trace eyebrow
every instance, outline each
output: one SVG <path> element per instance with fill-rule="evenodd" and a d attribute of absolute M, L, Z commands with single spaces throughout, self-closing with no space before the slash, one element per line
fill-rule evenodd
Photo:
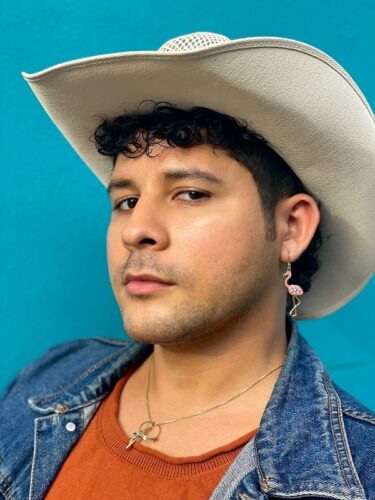
<path fill-rule="evenodd" d="M 214 175 L 207 172 L 203 170 L 195 169 L 184 169 L 182 170 L 173 170 L 164 172 L 162 176 L 165 181 L 187 179 L 202 179 L 219 186 L 221 186 L 225 183 L 223 181 Z M 130 179 L 121 178 L 110 180 L 110 181 L 107 187 L 107 192 L 109 196 L 112 192 L 117 189 L 132 188 L 136 188 L 135 182 Z"/>

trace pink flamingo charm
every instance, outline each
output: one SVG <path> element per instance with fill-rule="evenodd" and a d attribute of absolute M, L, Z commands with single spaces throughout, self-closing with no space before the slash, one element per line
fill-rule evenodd
<path fill-rule="evenodd" d="M 292 317 L 296 317 L 297 315 L 296 308 L 300 305 L 301 301 L 301 300 L 297 297 L 303 295 L 304 291 L 303 290 L 299 285 L 293 284 L 288 284 L 288 282 L 292 275 L 291 268 L 291 264 L 289 261 L 287 269 L 287 271 L 282 275 L 287 278 L 285 279 L 284 283 L 288 290 L 288 293 L 292 296 L 293 302 L 293 308 L 289 311 L 289 315 Z"/>

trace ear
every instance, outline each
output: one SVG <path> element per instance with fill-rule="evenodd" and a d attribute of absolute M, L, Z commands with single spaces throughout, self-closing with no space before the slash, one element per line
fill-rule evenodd
<path fill-rule="evenodd" d="M 320 221 L 320 213 L 317 203 L 312 196 L 304 193 L 300 193 L 291 197 L 282 199 L 277 205 L 275 212 L 275 220 L 277 235 L 280 242 L 280 260 L 284 262 L 295 262 L 306 249 L 313 237 Z"/>

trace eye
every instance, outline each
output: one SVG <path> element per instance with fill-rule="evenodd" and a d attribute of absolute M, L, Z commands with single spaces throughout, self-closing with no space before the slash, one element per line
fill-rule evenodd
<path fill-rule="evenodd" d="M 208 197 L 209 195 L 205 193 L 199 191 L 193 190 L 186 190 L 188 191 L 183 191 L 178 193 L 178 195 L 181 194 L 188 194 L 188 195 L 193 197 L 193 200 L 186 200 L 189 201 L 197 201 L 201 199 L 203 197 Z M 195 197 L 198 196 L 198 199 Z"/>
<path fill-rule="evenodd" d="M 113 210 L 116 211 L 120 211 L 120 208 L 123 204 L 130 201 L 131 202 L 130 205 L 132 205 L 133 203 L 132 199 L 133 200 L 137 200 L 138 199 L 134 197 L 130 197 L 120 201 L 115 205 Z M 126 212 L 132 209 L 136 205 L 134 204 L 134 206 L 131 206 L 127 209 L 129 210 L 121 210 Z"/>
<path fill-rule="evenodd" d="M 137 203 L 133 201 L 139 199 L 135 197 L 130 197 L 124 199 L 120 201 L 114 206 L 113 210 L 115 211 L 128 212 L 134 208 L 136 204 Z M 193 201 L 191 202 L 197 201 L 197 202 L 204 197 L 208 197 L 210 196 L 206 193 L 195 190 L 188 190 L 177 193 L 176 197 L 182 194 L 188 195 L 191 198 L 184 201 Z M 125 203 L 129 203 L 128 208 L 126 209 L 121 208 L 123 204 L 127 204 Z"/>

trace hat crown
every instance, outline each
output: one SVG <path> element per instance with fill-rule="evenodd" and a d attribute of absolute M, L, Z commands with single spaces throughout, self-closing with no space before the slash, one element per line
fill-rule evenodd
<path fill-rule="evenodd" d="M 197 50 L 213 46 L 224 43 L 226 43 L 231 40 L 224 35 L 208 32 L 196 32 L 180 36 L 167 41 L 157 50 L 160 52 L 188 52 L 193 50 Z"/>

